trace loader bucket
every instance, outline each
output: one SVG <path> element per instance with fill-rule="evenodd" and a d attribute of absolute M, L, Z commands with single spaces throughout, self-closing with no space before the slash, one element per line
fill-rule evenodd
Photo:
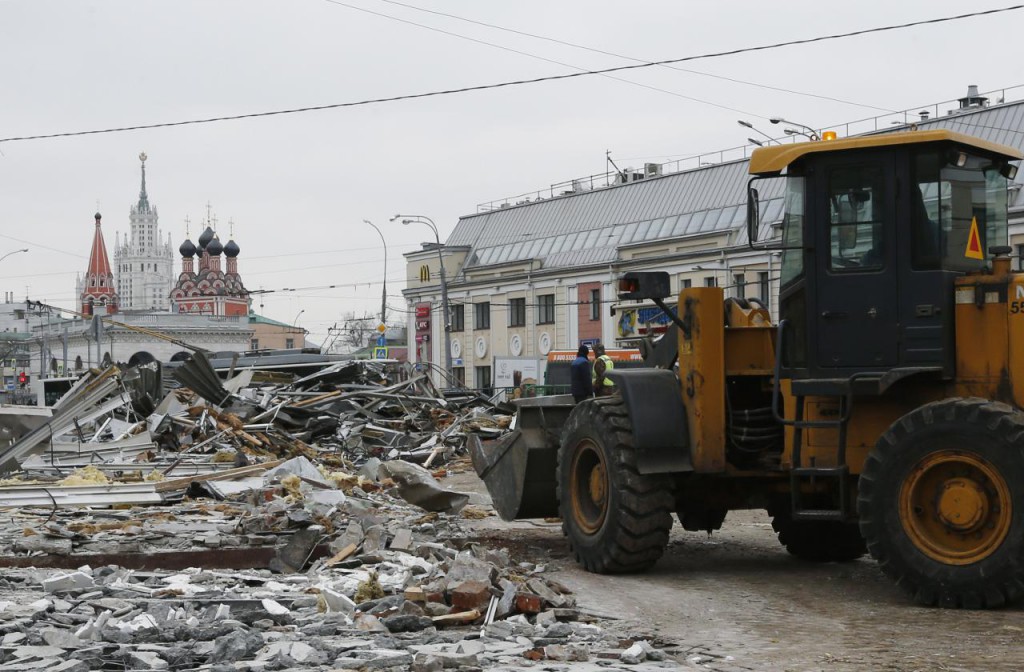
<path fill-rule="evenodd" d="M 517 410 L 514 430 L 497 441 L 482 442 L 476 435 L 470 435 L 468 445 L 474 467 L 478 475 L 483 479 L 499 515 L 506 520 L 553 517 L 558 516 L 558 504 L 556 494 L 556 466 L 562 428 L 574 407 L 572 395 L 554 395 L 521 399 L 514 402 Z"/>

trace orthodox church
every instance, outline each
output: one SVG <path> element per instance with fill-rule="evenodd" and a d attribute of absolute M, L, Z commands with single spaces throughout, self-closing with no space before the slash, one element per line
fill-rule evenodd
<path fill-rule="evenodd" d="M 76 290 L 81 302 L 81 313 L 88 315 L 109 315 L 120 311 L 154 313 L 192 314 L 219 317 L 248 317 L 251 297 L 238 272 L 239 245 L 232 239 L 223 245 L 210 223 L 214 220 L 208 213 L 207 225 L 196 244 L 187 238 L 179 248 L 182 259 L 182 267 L 175 283 L 170 238 L 161 243 L 157 209 L 150 204 L 146 187 L 146 154 L 141 152 L 141 187 L 138 201 L 130 210 L 130 232 L 121 243 L 119 235 L 114 254 L 115 265 L 110 264 L 101 228 L 101 214 L 95 214 L 95 230 L 86 275 L 78 278 Z"/>
<path fill-rule="evenodd" d="M 178 249 L 182 259 L 182 270 L 170 295 L 172 312 L 205 314 L 219 316 L 231 316 L 248 315 L 250 304 L 250 294 L 243 284 L 237 266 L 240 248 L 232 238 L 223 245 L 212 227 L 208 225 L 198 239 L 198 245 L 187 238 Z M 221 258 L 223 254 L 226 268 L 221 269 Z"/>

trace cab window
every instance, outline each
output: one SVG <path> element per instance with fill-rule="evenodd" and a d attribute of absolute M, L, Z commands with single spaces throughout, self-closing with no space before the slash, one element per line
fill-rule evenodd
<path fill-rule="evenodd" d="M 882 269 L 884 259 L 883 216 L 883 172 L 878 166 L 838 167 L 830 172 L 828 181 L 830 257 L 829 270 L 835 272 L 856 272 Z"/>

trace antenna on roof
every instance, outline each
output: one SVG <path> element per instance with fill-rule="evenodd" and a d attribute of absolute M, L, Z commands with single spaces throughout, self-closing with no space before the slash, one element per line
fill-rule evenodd
<path fill-rule="evenodd" d="M 616 173 L 621 181 L 626 181 L 626 173 L 621 170 L 615 163 L 612 159 L 610 155 L 610 150 L 606 150 L 606 167 L 608 163 L 609 164 L 614 167 Z"/>

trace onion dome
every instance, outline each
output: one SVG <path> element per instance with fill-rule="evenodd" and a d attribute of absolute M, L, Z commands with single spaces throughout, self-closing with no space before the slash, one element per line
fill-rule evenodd
<path fill-rule="evenodd" d="M 191 258 L 195 256 L 197 252 L 197 249 L 190 239 L 186 239 L 179 248 L 179 251 L 182 257 Z"/>
<path fill-rule="evenodd" d="M 209 255 L 214 256 L 219 256 L 222 252 L 225 249 L 219 240 L 219 238 L 215 235 L 211 241 L 206 245 L 206 251 Z"/>
<path fill-rule="evenodd" d="M 231 258 L 237 257 L 240 251 L 240 247 L 235 242 L 232 238 L 224 247 L 223 250 L 225 256 Z"/>
<path fill-rule="evenodd" d="M 207 226 L 206 228 L 200 236 L 198 242 L 199 249 L 205 249 L 214 238 L 215 234 L 211 227 Z"/>

